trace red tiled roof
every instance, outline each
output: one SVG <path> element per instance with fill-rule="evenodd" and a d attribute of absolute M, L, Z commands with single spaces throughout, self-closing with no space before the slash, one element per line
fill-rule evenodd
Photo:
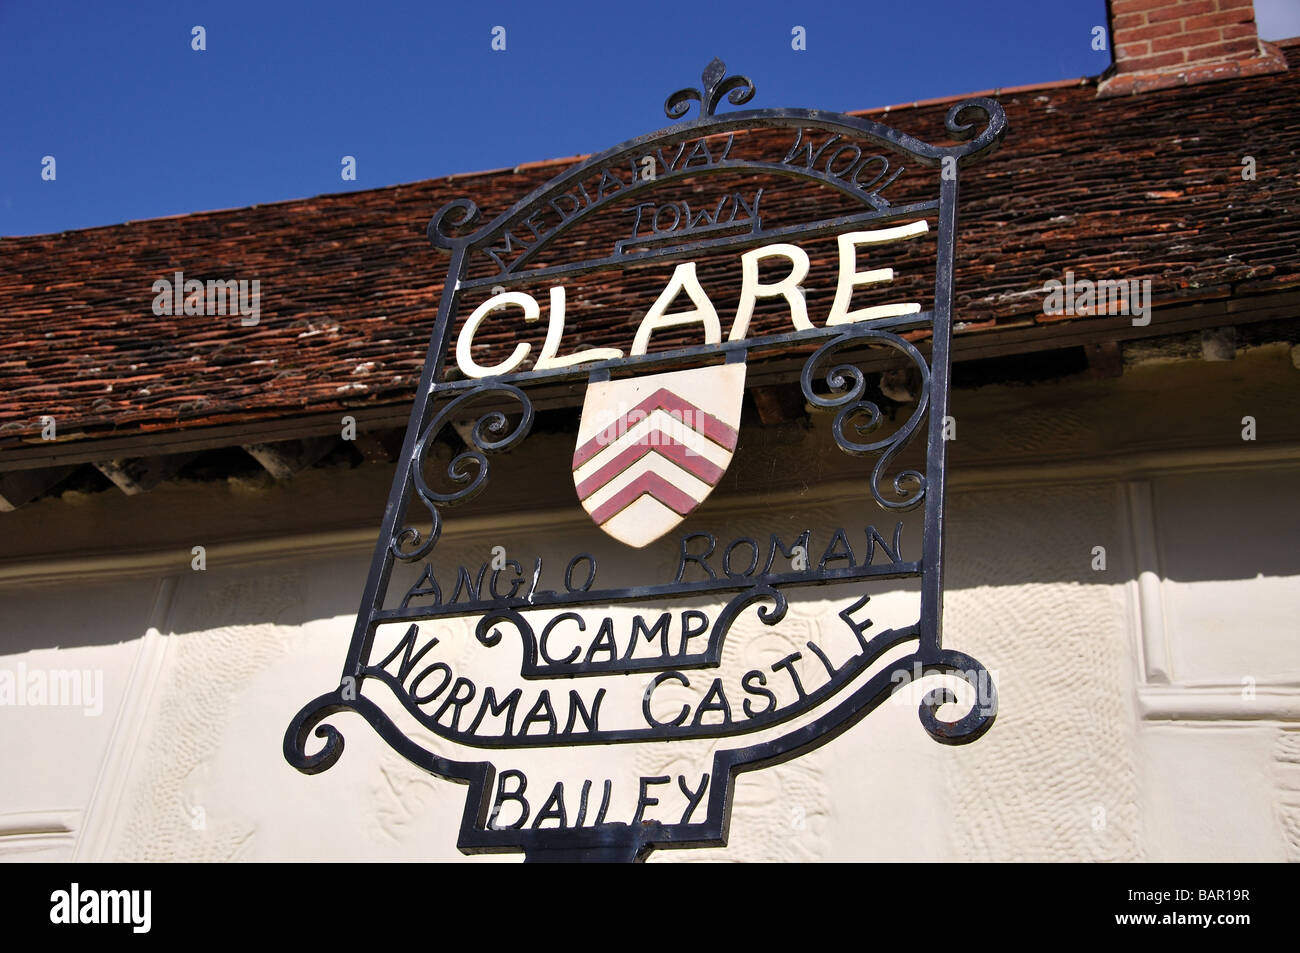
<path fill-rule="evenodd" d="M 471 196 L 489 219 L 576 160 L 563 160 L 372 190 L 41 236 L 0 238 L 0 449 L 39 437 L 42 414 L 57 417 L 60 437 L 123 435 L 383 405 L 408 405 L 420 371 L 447 262 L 424 238 L 429 216 L 448 200 Z M 1300 46 L 1289 45 L 1290 72 L 1100 100 L 1091 81 L 999 91 L 1010 127 L 1002 149 L 963 172 L 956 294 L 960 336 L 1014 325 L 1053 325 L 1041 312 L 1041 285 L 1068 270 L 1104 278 L 1151 278 L 1156 306 L 1178 301 L 1247 295 L 1300 285 L 1300 122 Z M 241 329 L 237 319 L 154 315 L 152 283 L 179 271 L 196 278 L 258 278 L 262 288 L 260 325 Z M 891 126 L 935 142 L 942 138 L 946 101 L 869 111 Z M 1240 175 L 1244 156 L 1255 157 L 1258 177 L 1248 182 Z"/>

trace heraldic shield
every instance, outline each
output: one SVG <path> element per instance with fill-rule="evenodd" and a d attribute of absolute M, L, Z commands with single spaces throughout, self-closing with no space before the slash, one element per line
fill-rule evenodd
<path fill-rule="evenodd" d="M 592 518 L 608 535 L 632 547 L 641 548 L 668 533 L 705 500 L 726 471 L 736 447 L 747 367 L 743 361 L 588 385 L 573 460 L 573 475 L 579 501 Z"/>

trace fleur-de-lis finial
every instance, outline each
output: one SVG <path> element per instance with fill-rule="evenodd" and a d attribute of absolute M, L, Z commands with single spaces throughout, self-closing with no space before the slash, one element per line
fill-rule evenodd
<path fill-rule="evenodd" d="M 752 99 L 755 93 L 755 86 L 748 77 L 740 75 L 724 78 L 726 74 L 725 64 L 716 56 L 703 71 L 701 88 L 686 88 L 676 91 L 667 98 L 664 108 L 669 119 L 678 119 L 685 115 L 692 100 L 700 103 L 700 118 L 711 117 L 725 94 L 732 105 L 742 105 Z"/>

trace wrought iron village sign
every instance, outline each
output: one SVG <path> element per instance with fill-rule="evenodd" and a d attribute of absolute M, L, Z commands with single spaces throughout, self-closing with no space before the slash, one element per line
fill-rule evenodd
<path fill-rule="evenodd" d="M 936 146 L 863 117 L 800 108 L 715 112 L 723 100 L 744 107 L 755 88 L 714 59 L 698 88 L 675 92 L 664 105 L 672 126 L 611 148 L 558 175 L 486 224 L 471 199 L 452 200 L 434 215 L 427 234 L 451 258 L 422 376 L 340 683 L 302 708 L 285 732 L 284 757 L 308 775 L 329 769 L 343 753 L 343 736 L 327 720 L 344 711 L 359 714 L 399 753 L 433 775 L 467 785 L 458 845 L 465 852 L 523 851 L 529 860 L 634 860 L 655 849 L 724 846 L 736 775 L 791 760 L 842 734 L 904 686 L 930 676 L 956 676 L 977 690 L 977 702 L 955 721 L 937 715 L 958 696 L 942 686 L 920 696 L 921 726 L 938 742 L 961 745 L 981 737 L 996 716 L 996 696 L 982 664 L 942 645 L 945 449 L 959 168 L 996 147 L 1006 129 L 1000 104 L 982 97 L 954 105 L 944 121 L 954 145 Z M 795 361 L 805 404 L 826 414 L 836 451 L 863 458 L 853 526 L 800 527 L 759 506 L 735 521 L 705 503 L 753 432 L 742 414 L 750 359 L 762 351 L 765 359 Z M 489 491 L 488 474 L 536 429 L 535 397 L 579 389 L 583 403 L 571 464 L 574 503 L 591 521 L 553 544 L 582 546 L 582 552 L 525 554 L 523 545 L 482 547 L 481 558 L 438 554 L 446 510 Z M 896 405 L 882 401 L 865 366 L 903 368 L 914 384 L 913 400 Z M 799 650 L 757 661 L 744 645 L 797 622 Z M 824 585 L 830 619 L 801 618 L 788 593 Z M 886 628 L 880 616 L 903 590 L 915 597 L 909 617 Z"/>

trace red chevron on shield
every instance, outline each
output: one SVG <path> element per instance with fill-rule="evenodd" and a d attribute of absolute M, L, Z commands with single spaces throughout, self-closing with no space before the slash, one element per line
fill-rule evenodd
<path fill-rule="evenodd" d="M 589 385 L 586 393 L 573 462 L 574 483 L 583 507 L 604 532 L 637 549 L 667 534 L 707 498 L 729 465 L 736 447 L 747 365 L 738 362 Z"/>

